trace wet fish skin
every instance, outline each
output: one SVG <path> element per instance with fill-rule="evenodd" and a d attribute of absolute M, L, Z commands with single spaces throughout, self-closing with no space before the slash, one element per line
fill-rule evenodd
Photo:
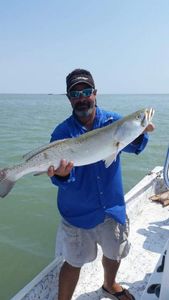
<path fill-rule="evenodd" d="M 73 161 L 75 166 L 81 166 L 91 164 L 103 160 L 105 161 L 105 166 L 109 167 L 120 151 L 138 137 L 152 120 L 155 110 L 146 108 L 129 115 L 107 126 L 90 131 L 75 138 L 70 138 L 53 142 L 30 152 L 24 156 L 24 161 L 18 165 L 0 170 L 0 197 L 5 197 L 10 191 L 18 179 L 27 174 L 31 173 L 35 173 L 47 172 L 48 168 L 52 165 L 57 169 L 59 167 L 61 159 L 65 159 L 67 161 Z"/>

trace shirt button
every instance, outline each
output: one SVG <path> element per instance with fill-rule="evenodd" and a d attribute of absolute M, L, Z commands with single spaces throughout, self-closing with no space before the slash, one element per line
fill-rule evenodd
<path fill-rule="evenodd" d="M 107 206 L 103 206 L 104 210 L 106 207 Z"/>
<path fill-rule="evenodd" d="M 97 179 L 100 179 L 99 175 L 98 177 L 97 175 Z"/>
<path fill-rule="evenodd" d="M 100 195 L 103 195 L 103 192 L 100 192 Z"/>

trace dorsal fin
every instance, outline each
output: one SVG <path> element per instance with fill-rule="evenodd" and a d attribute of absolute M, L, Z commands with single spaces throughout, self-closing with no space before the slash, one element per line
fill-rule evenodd
<path fill-rule="evenodd" d="M 48 144 L 44 145 L 29 152 L 24 155 L 23 154 L 23 158 L 27 161 L 28 161 L 36 155 L 41 153 L 43 151 L 51 148 L 60 143 L 64 141 L 66 139 L 64 139 L 60 140 L 54 141 Z"/>

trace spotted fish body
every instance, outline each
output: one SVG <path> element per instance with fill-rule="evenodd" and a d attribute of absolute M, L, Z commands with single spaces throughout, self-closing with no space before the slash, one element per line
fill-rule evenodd
<path fill-rule="evenodd" d="M 103 160 L 105 161 L 105 167 L 109 167 L 121 150 L 140 135 L 151 121 L 155 110 L 151 108 L 140 110 L 121 119 L 105 127 L 96 129 L 74 138 L 70 138 L 62 140 L 55 141 L 30 152 L 23 157 L 24 161 L 18 165 L 1 170 L 0 171 L 0 197 L 5 197 L 10 191 L 17 180 L 27 174 L 32 173 L 37 173 L 46 172 L 51 165 L 56 169 L 59 167 L 61 159 L 64 159 L 68 162 L 73 160 L 74 166 L 81 166 L 91 164 Z"/>

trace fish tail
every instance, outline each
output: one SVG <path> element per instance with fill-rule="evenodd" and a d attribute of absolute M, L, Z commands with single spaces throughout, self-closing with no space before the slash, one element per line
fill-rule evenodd
<path fill-rule="evenodd" d="M 11 178 L 9 178 L 8 173 L 9 169 L 5 168 L 7 169 L 0 170 L 0 197 L 2 197 L 2 198 L 6 196 L 10 191 L 13 187 L 16 181 Z"/>

